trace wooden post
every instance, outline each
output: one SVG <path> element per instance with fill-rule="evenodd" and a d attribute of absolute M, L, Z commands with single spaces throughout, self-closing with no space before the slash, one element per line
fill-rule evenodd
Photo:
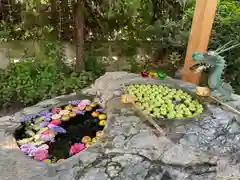
<path fill-rule="evenodd" d="M 212 29 L 217 7 L 217 0 L 196 0 L 196 4 L 195 11 L 192 23 L 192 27 L 191 32 L 189 39 L 186 56 L 183 70 L 182 71 L 182 80 L 190 82 L 195 84 L 199 84 L 201 76 L 201 73 L 194 73 L 189 70 L 189 69 L 194 63 L 192 60 L 192 52 L 197 51 L 198 51 L 202 52 L 207 50 L 208 48 L 208 44 Z"/>

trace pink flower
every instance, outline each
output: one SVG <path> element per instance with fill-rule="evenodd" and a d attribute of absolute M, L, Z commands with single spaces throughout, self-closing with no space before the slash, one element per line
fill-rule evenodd
<path fill-rule="evenodd" d="M 51 130 L 47 130 L 45 131 L 41 134 L 46 135 L 53 134 L 53 131 Z"/>
<path fill-rule="evenodd" d="M 48 150 L 39 148 L 39 150 L 38 148 L 34 154 L 34 159 L 40 161 L 42 161 L 48 158 Z"/>
<path fill-rule="evenodd" d="M 61 110 L 61 108 L 53 108 L 52 111 L 54 113 L 59 113 Z"/>
<path fill-rule="evenodd" d="M 79 104 L 78 105 L 79 110 L 84 110 L 86 106 L 86 104 L 81 103 Z"/>
<path fill-rule="evenodd" d="M 85 148 L 84 144 L 78 143 L 76 143 L 72 145 L 69 152 L 70 155 L 73 155 L 78 153 L 85 149 Z"/>
<path fill-rule="evenodd" d="M 91 103 L 91 101 L 86 99 L 84 100 L 83 101 L 82 99 L 81 104 L 90 105 Z"/>
<path fill-rule="evenodd" d="M 61 124 L 61 121 L 60 120 L 54 120 L 49 123 L 51 124 L 57 125 Z"/>

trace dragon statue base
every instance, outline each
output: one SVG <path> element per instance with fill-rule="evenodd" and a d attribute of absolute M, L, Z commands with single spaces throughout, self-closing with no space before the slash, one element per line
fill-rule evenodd
<path fill-rule="evenodd" d="M 226 66 L 226 62 L 223 56 L 219 55 L 224 52 L 240 45 L 240 44 L 238 44 L 228 48 L 225 47 L 231 43 L 231 41 L 223 46 L 214 51 L 202 52 L 194 52 L 192 55 L 193 60 L 196 62 L 190 69 L 191 71 L 200 72 L 204 70 L 205 69 L 209 69 L 210 73 L 209 74 L 208 81 L 208 85 L 211 91 L 211 96 L 214 97 L 223 102 L 234 100 L 232 99 L 232 95 L 234 92 L 232 86 L 228 83 L 225 82 L 222 77 L 224 70 Z"/>

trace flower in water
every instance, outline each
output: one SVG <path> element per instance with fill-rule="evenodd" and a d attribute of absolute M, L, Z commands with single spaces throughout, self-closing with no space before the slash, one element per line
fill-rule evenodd
<path fill-rule="evenodd" d="M 48 127 L 49 128 L 53 131 L 57 133 L 62 133 L 62 134 L 66 133 L 66 130 L 63 128 L 54 124 L 49 124 Z"/>
<path fill-rule="evenodd" d="M 46 117 L 50 117 L 55 113 L 50 112 L 46 114 Z"/>
<path fill-rule="evenodd" d="M 42 110 L 44 111 L 40 111 L 39 114 L 39 115 L 44 116 L 46 116 L 49 112 L 49 110 Z"/>
<path fill-rule="evenodd" d="M 79 103 L 78 106 L 79 110 L 84 110 L 86 106 L 87 105 L 83 103 Z"/>
<path fill-rule="evenodd" d="M 42 122 L 38 125 L 42 128 L 45 127 L 50 123 L 48 122 L 44 121 L 46 122 Z"/>
<path fill-rule="evenodd" d="M 84 115 L 85 113 L 85 111 L 83 110 L 74 110 L 72 111 L 79 115 Z"/>
<path fill-rule="evenodd" d="M 100 108 L 95 110 L 96 112 L 100 112 L 103 113 L 104 111 L 104 109 Z"/>
<path fill-rule="evenodd" d="M 49 142 L 54 142 L 55 140 L 55 136 L 52 134 L 46 134 L 48 135 L 41 134 L 39 138 L 39 140 L 46 142 L 51 141 Z"/>
<path fill-rule="evenodd" d="M 53 108 L 52 111 L 54 113 L 59 113 L 61 110 L 61 108 Z"/>
<path fill-rule="evenodd" d="M 86 106 L 91 104 L 91 101 L 87 99 L 84 100 L 83 101 L 82 99 L 81 104 L 85 104 Z"/>
<path fill-rule="evenodd" d="M 48 123 L 51 119 L 52 118 L 48 116 L 44 116 L 44 121 L 48 121 Z"/>
<path fill-rule="evenodd" d="M 34 155 L 34 159 L 40 161 L 42 161 L 48 158 L 48 150 L 40 148 L 38 148 Z"/>
<path fill-rule="evenodd" d="M 78 105 L 81 101 L 82 100 L 75 100 L 67 102 L 71 105 L 75 105 L 74 106 Z"/>
<path fill-rule="evenodd" d="M 30 155 L 34 153 L 34 150 L 35 152 L 37 148 L 34 143 L 27 143 L 20 146 L 21 151 L 28 155 Z"/>
<path fill-rule="evenodd" d="M 49 148 L 50 147 L 46 144 L 44 144 L 40 146 L 37 148 L 44 149 L 48 150 Z"/>
<path fill-rule="evenodd" d="M 53 131 L 49 129 L 45 131 L 41 134 L 46 135 L 53 134 Z"/>
<path fill-rule="evenodd" d="M 85 148 L 84 144 L 78 143 L 76 143 L 72 145 L 69 152 L 70 155 L 73 155 L 78 153 L 85 149 Z"/>
<path fill-rule="evenodd" d="M 21 118 L 20 121 L 22 123 L 26 121 L 30 121 L 38 116 L 35 114 L 29 114 L 31 115 L 26 115 Z"/>
<path fill-rule="evenodd" d="M 59 120 L 53 120 L 49 123 L 56 125 L 62 124 L 61 123 L 61 121 Z"/>

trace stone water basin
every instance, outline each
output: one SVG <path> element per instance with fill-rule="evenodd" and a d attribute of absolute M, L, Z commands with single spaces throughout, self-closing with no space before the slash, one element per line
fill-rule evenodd
<path fill-rule="evenodd" d="M 68 103 L 69 104 L 62 105 L 46 110 L 39 112 L 38 114 L 25 116 L 21 120 L 21 125 L 15 130 L 14 136 L 21 151 L 30 157 L 38 161 L 41 161 L 49 164 L 54 163 L 61 162 L 66 159 L 80 152 L 94 143 L 103 135 L 103 130 L 105 126 L 106 116 L 103 109 L 97 104 L 88 100 L 75 100 Z"/>
<path fill-rule="evenodd" d="M 125 84 L 123 90 L 125 92 L 136 97 L 136 105 L 140 107 L 145 113 L 153 117 L 159 125 L 164 126 L 177 126 L 182 125 L 186 123 L 202 116 L 207 112 L 206 104 L 207 104 L 206 98 L 199 97 L 193 93 L 175 85 L 156 84 L 152 82 L 141 83 L 141 84 L 137 83 Z"/>

